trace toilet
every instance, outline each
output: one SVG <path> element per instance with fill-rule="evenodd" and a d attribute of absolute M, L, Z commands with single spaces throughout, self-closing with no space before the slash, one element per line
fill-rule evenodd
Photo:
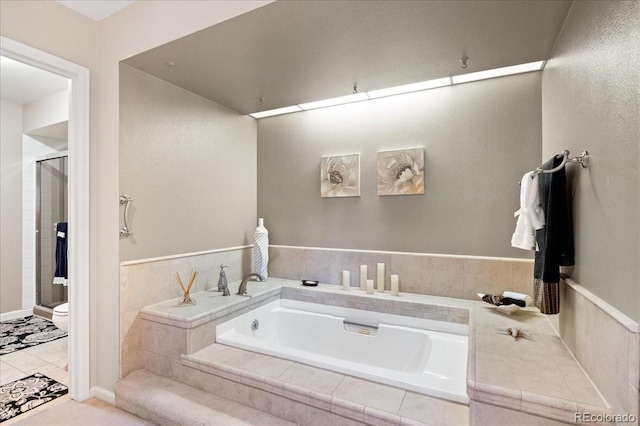
<path fill-rule="evenodd" d="M 69 305 L 68 303 L 64 303 L 57 306 L 53 309 L 52 321 L 56 327 L 64 331 L 68 331 L 69 317 L 68 319 L 69 313 L 68 311 Z"/>

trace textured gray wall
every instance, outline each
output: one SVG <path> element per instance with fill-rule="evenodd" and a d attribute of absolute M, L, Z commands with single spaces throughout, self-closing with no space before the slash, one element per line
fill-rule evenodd
<path fill-rule="evenodd" d="M 575 156 L 583 150 L 588 150 L 591 156 L 591 165 L 586 171 L 575 165 L 568 169 L 574 185 L 573 201 L 576 250 L 576 263 L 572 278 L 635 320 L 640 321 L 640 57 L 640 2 L 575 2 L 558 42 L 554 54 L 543 72 L 543 155 L 547 157 L 568 148 Z"/>
<path fill-rule="evenodd" d="M 10 312 L 22 309 L 22 263 L 23 185 L 22 114 L 22 106 L 14 103 L 2 100 L 0 108 L 0 116 L 1 144 L 0 157 L 1 163 L 0 208 L 1 212 L 0 217 L 0 250 L 2 267 L 0 269 L 0 313 Z"/>
<path fill-rule="evenodd" d="M 541 73 L 530 73 L 347 105 L 267 118 L 258 121 L 258 217 L 264 217 L 271 244 L 508 257 L 532 257 L 530 252 L 511 248 L 510 241 L 515 225 L 513 212 L 519 208 L 519 187 L 517 183 L 525 172 L 538 166 L 541 158 Z M 378 197 L 376 182 L 376 156 L 378 151 L 425 146 L 425 195 Z M 320 156 L 361 153 L 361 197 L 320 199 Z"/>
<path fill-rule="evenodd" d="M 240 115 L 212 102 L 135 69 L 122 65 L 120 73 L 120 192 L 134 197 L 131 222 L 135 235 L 120 242 L 120 261 L 139 259 L 242 245 L 250 243 L 256 224 L 256 125 L 254 118 Z"/>

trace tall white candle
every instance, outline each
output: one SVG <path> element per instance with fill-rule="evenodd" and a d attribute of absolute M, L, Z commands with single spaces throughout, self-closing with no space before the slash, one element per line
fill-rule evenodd
<path fill-rule="evenodd" d="M 384 263 L 377 263 L 377 291 L 380 292 L 384 292 L 385 286 L 385 267 Z"/>
<path fill-rule="evenodd" d="M 372 280 L 366 280 L 366 286 L 367 294 L 373 294 L 374 292 L 374 281 Z"/>
<path fill-rule="evenodd" d="M 367 265 L 360 265 L 360 289 L 364 291 L 366 290 L 367 272 Z"/>
<path fill-rule="evenodd" d="M 399 292 L 399 279 L 398 275 L 394 274 L 390 276 L 391 282 L 391 294 L 394 296 L 398 296 Z"/>
<path fill-rule="evenodd" d="M 342 280 L 343 290 L 349 290 L 350 288 L 350 271 L 344 270 L 342 273 Z"/>

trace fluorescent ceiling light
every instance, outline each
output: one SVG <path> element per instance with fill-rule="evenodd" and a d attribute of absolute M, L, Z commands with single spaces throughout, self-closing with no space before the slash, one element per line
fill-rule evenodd
<path fill-rule="evenodd" d="M 452 85 L 450 76 L 445 78 L 435 79 L 421 82 L 372 91 L 367 92 L 367 93 L 371 99 L 407 93 L 414 92 Z"/>
<path fill-rule="evenodd" d="M 299 104 L 299 107 L 305 110 L 315 109 L 320 108 L 361 101 L 370 99 L 369 98 L 366 93 L 358 93 L 356 94 L 328 99 L 314 102 Z"/>
<path fill-rule="evenodd" d="M 378 98 L 420 91 L 448 86 L 452 84 L 458 84 L 510 75 L 542 70 L 546 61 L 538 61 L 529 63 L 460 75 L 431 80 L 389 88 L 377 90 L 312 102 L 276 109 L 249 114 L 256 119 L 306 110 L 321 108 Z"/>
<path fill-rule="evenodd" d="M 286 114 L 289 113 L 303 111 L 299 106 L 295 105 L 296 106 L 290 106 L 271 110 L 263 111 L 251 114 L 249 115 L 257 119 L 262 118 L 278 115 Z"/>
<path fill-rule="evenodd" d="M 498 77 L 541 70 L 543 68 L 545 61 L 538 61 L 529 63 L 511 66 L 489 70 L 455 76 L 451 77 L 453 84 L 457 84 L 480 80 L 488 79 Z"/>

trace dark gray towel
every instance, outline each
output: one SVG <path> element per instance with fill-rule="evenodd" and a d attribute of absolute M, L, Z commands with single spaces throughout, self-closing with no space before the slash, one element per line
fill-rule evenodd
<path fill-rule="evenodd" d="M 535 255 L 534 276 L 536 280 L 542 281 L 541 288 L 536 288 L 540 293 L 537 298 L 534 293 L 534 299 L 538 308 L 545 314 L 559 314 L 559 302 L 558 283 L 560 279 L 560 266 L 569 266 L 574 264 L 574 246 L 571 210 L 568 197 L 565 171 L 564 167 L 555 173 L 544 173 L 539 176 L 539 185 L 541 206 L 545 213 L 546 223 L 544 227 L 536 231 L 536 239 L 538 246 L 538 250 Z M 563 156 L 555 156 L 541 167 L 545 170 L 549 170 L 561 164 Z"/>
<path fill-rule="evenodd" d="M 59 222 L 56 226 L 56 266 L 54 284 L 57 281 L 63 282 L 68 278 L 67 265 L 67 222 Z"/>

